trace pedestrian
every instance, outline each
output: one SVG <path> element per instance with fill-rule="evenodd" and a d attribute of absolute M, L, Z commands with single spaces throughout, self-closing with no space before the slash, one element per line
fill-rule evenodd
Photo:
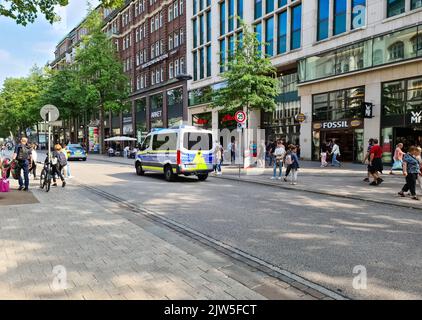
<path fill-rule="evenodd" d="M 364 158 L 363 163 L 363 164 L 367 164 L 367 177 L 362 181 L 366 182 L 369 182 L 370 180 L 371 175 L 370 170 L 369 162 L 370 152 L 372 147 L 374 143 L 374 139 L 372 138 L 371 137 L 368 141 L 368 146 L 367 151 Z"/>
<path fill-rule="evenodd" d="M 268 165 L 271 167 L 273 163 L 274 159 L 273 153 L 274 153 L 276 145 L 274 141 L 270 141 L 270 142 L 267 147 L 267 152 L 269 161 Z"/>
<path fill-rule="evenodd" d="M 332 152 L 331 150 L 332 159 L 331 166 L 336 166 L 341 167 L 341 162 L 336 159 L 341 156 L 340 149 L 336 141 L 333 141 Z"/>
<path fill-rule="evenodd" d="M 420 173 L 420 164 L 416 157 L 421 155 L 419 149 L 415 146 L 411 146 L 408 153 L 404 155 L 403 160 L 403 173 L 406 178 L 406 183 L 398 194 L 402 197 L 405 197 L 405 192 L 410 191 L 413 200 L 419 200 L 416 194 L 416 182 Z"/>
<path fill-rule="evenodd" d="M 371 147 L 369 159 L 369 171 L 372 177 L 373 177 L 373 181 L 369 185 L 375 186 L 380 184 L 384 181 L 380 176 L 382 173 L 383 169 L 382 156 L 383 152 L 382 149 L 378 143 L 379 143 L 378 139 L 373 139 L 373 146 Z"/>
<path fill-rule="evenodd" d="M 398 143 L 395 150 L 393 158 L 393 163 L 390 171 L 390 175 L 394 174 L 393 173 L 393 170 L 398 170 L 402 171 L 403 161 L 404 152 L 402 151 L 403 147 L 403 143 Z"/>
<path fill-rule="evenodd" d="M 62 148 L 60 144 L 56 144 L 54 147 L 54 150 L 52 154 L 52 174 L 53 182 L 52 186 L 57 186 L 56 179 L 56 175 L 61 179 L 62 183 L 62 187 L 65 187 L 66 183 L 64 176 L 62 174 L 62 170 L 63 168 L 67 163 L 66 157 L 62 151 Z M 48 161 L 48 159 L 45 160 Z"/>
<path fill-rule="evenodd" d="M 294 147 L 294 146 L 290 144 L 287 149 L 286 153 L 284 157 L 283 162 L 285 166 L 286 170 L 284 178 L 284 181 L 287 182 L 287 178 L 289 175 L 291 171 L 292 159 L 292 150 Z"/>
<path fill-rule="evenodd" d="M 297 184 L 297 180 L 299 165 L 299 159 L 297 155 L 297 146 L 293 146 L 292 150 L 291 151 L 291 162 L 290 166 L 291 170 L 291 183 L 292 185 L 296 185 Z"/>
<path fill-rule="evenodd" d="M 19 186 L 18 190 L 22 190 L 27 191 L 29 190 L 29 170 L 32 163 L 32 159 L 31 155 L 32 151 L 30 146 L 28 144 L 28 140 L 26 137 L 22 137 L 19 144 L 16 145 L 14 153 L 12 159 L 17 161 L 19 167 L 18 176 Z M 22 178 L 22 169 L 24 176 L 24 181 Z"/>
<path fill-rule="evenodd" d="M 222 163 L 223 159 L 223 153 L 224 151 L 222 147 L 218 141 L 215 142 L 214 155 L 214 174 L 218 175 L 222 175 L 221 168 Z"/>
<path fill-rule="evenodd" d="M 321 149 L 321 155 L 320 153 L 321 160 L 321 168 L 326 167 L 328 166 L 327 157 L 327 146 L 324 144 L 322 144 Z"/>
<path fill-rule="evenodd" d="M 231 163 L 235 162 L 236 156 L 235 157 L 236 147 L 235 141 L 233 138 L 229 144 L 228 143 L 227 149 L 230 153 L 230 159 Z"/>
<path fill-rule="evenodd" d="M 61 151 L 64 155 L 66 158 L 66 164 L 63 168 L 63 173 L 65 177 L 69 179 L 73 178 L 73 176 L 71 174 L 71 170 L 69 160 L 68 162 L 69 156 L 69 151 L 66 144 L 64 144 L 62 149 Z"/>
<path fill-rule="evenodd" d="M 123 149 L 124 158 L 129 158 L 129 152 L 130 148 L 131 147 L 127 146 Z"/>
<path fill-rule="evenodd" d="M 286 153 L 286 151 L 284 146 L 281 140 L 277 140 L 277 144 L 273 154 L 274 160 L 273 175 L 270 179 L 276 179 L 277 173 L 277 166 L 279 169 L 279 173 L 278 180 L 282 180 L 282 175 L 283 159 Z"/>
<path fill-rule="evenodd" d="M 421 189 L 422 192 L 422 156 L 421 158 L 422 148 L 420 147 L 418 147 L 418 149 L 419 155 L 416 157 L 419 162 L 420 168 L 420 172 L 417 178 L 419 185 Z"/>
<path fill-rule="evenodd" d="M 31 156 L 32 160 L 31 169 L 28 171 L 33 174 L 33 179 L 35 180 L 37 179 L 36 174 L 37 165 L 36 165 L 38 158 L 37 151 L 36 151 L 38 146 L 34 143 L 32 145 L 32 149 L 31 153 L 32 157 Z"/>

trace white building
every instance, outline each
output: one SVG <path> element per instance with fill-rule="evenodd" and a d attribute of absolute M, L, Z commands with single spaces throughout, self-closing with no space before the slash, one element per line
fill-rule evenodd
<path fill-rule="evenodd" d="M 267 44 L 263 51 L 270 56 L 280 75 L 281 95 L 277 99 L 277 110 L 271 114 L 261 114 L 255 111 L 250 117 L 250 127 L 266 129 L 267 139 L 281 138 L 300 145 L 302 158 L 318 160 L 321 145 L 331 139 L 336 139 L 341 147 L 344 160 L 357 161 L 362 159 L 368 138 L 379 138 L 385 151 L 385 161 L 390 162 L 393 145 L 402 140 L 406 145 L 422 143 L 422 4 L 422 0 L 227 0 L 218 1 L 193 0 L 188 12 L 187 23 L 188 73 L 194 77 L 189 83 L 189 109 L 188 120 L 194 124 L 215 128 L 233 127 L 232 115 L 226 115 L 207 107 L 207 92 L 217 88 L 221 82 L 219 60 L 225 58 L 234 44 L 235 37 L 241 36 L 235 16 L 239 16 L 254 29 Z M 365 102 L 372 105 L 372 118 L 364 118 L 363 111 Z M 300 111 L 307 117 L 303 123 L 296 122 L 295 117 Z"/>

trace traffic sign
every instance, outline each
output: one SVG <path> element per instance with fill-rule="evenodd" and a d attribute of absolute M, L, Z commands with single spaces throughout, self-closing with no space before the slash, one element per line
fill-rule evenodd
<path fill-rule="evenodd" d="M 246 114 L 245 112 L 240 110 L 236 112 L 235 117 L 236 122 L 240 123 L 244 123 L 245 122 L 247 117 L 246 118 Z"/>
<path fill-rule="evenodd" d="M 53 105 L 46 105 L 41 108 L 40 113 L 41 116 L 44 121 L 56 121 L 59 117 L 59 110 Z M 48 120 L 48 114 L 50 114 L 50 115 Z"/>

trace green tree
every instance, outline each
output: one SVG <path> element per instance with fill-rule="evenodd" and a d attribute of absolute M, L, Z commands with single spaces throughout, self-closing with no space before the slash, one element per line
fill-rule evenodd
<path fill-rule="evenodd" d="M 26 25 L 29 23 L 33 23 L 40 13 L 44 15 L 47 21 L 51 23 L 61 20 L 54 11 L 56 6 L 68 6 L 68 0 L 5 0 L 0 2 L 0 16 L 4 16 L 15 20 L 17 24 Z M 116 8 L 121 6 L 124 4 L 124 0 L 102 0 L 101 2 L 104 7 L 109 8 Z"/>
<path fill-rule="evenodd" d="M 14 135 L 26 134 L 24 129 L 33 127 L 39 120 L 40 100 L 40 95 L 45 83 L 45 77 L 42 71 L 38 67 L 33 67 L 28 77 L 16 78 L 8 78 L 4 81 L 3 88 L 0 93 L 0 126 L 3 133 L 8 132 Z"/>
<path fill-rule="evenodd" d="M 266 111 L 270 111 L 274 110 L 276 106 L 275 99 L 278 94 L 278 82 L 276 76 L 276 71 L 272 65 L 270 59 L 262 55 L 261 48 L 262 44 L 258 41 L 256 33 L 250 30 L 246 24 L 242 23 L 243 31 L 243 36 L 241 40 L 236 40 L 236 51 L 228 53 L 228 61 L 222 66 L 227 70 L 220 76 L 226 81 L 226 86 L 213 92 L 212 97 L 212 107 L 221 107 L 228 112 L 232 112 L 246 107 L 248 112 L 251 109 L 260 109 Z"/>
<path fill-rule="evenodd" d="M 84 37 L 81 47 L 77 52 L 75 66 L 78 71 L 79 79 L 85 88 L 85 103 L 94 110 L 98 110 L 100 123 L 100 152 L 104 152 L 104 116 L 105 110 L 121 111 L 128 96 L 129 80 L 123 71 L 123 66 L 111 41 L 101 29 L 102 25 L 102 19 L 98 12 L 94 10 L 89 14 L 85 24 L 88 30 L 88 34 Z"/>

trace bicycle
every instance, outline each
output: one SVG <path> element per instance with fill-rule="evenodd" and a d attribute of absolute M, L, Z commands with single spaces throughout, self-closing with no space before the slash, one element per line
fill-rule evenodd
<path fill-rule="evenodd" d="M 44 191 L 48 192 L 50 191 L 52 176 L 53 176 L 52 165 L 51 161 L 46 161 L 40 175 L 40 188 L 46 190 Z"/>

